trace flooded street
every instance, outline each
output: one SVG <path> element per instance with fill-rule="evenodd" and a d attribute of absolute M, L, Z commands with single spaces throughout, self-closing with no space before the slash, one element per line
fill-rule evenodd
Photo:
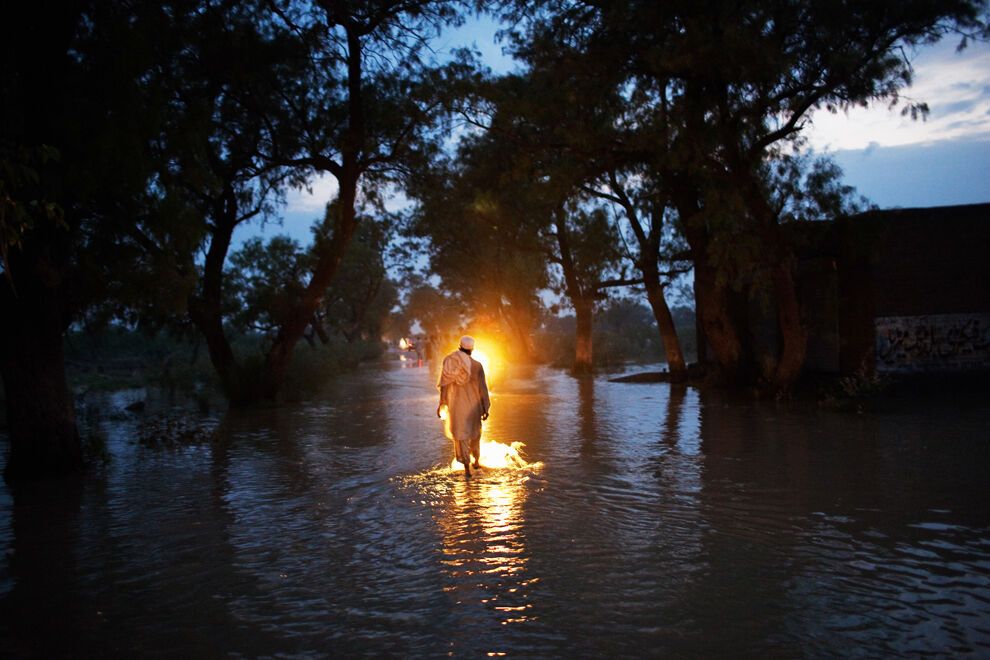
<path fill-rule="evenodd" d="M 891 406 L 870 416 L 830 411 L 810 404 L 755 402 L 682 386 L 618 384 L 540 368 L 495 383 L 486 440 L 524 443 L 528 468 L 487 470 L 469 480 L 448 468 L 452 450 L 435 415 L 437 396 L 427 369 L 370 370 L 340 378 L 318 401 L 226 415 L 214 440 L 176 448 L 150 448 L 136 442 L 137 416 L 101 422 L 113 460 L 85 482 L 20 492 L 0 487 L 0 643 L 12 654 L 291 655 L 700 655 L 850 656 L 990 654 L 990 406 L 985 399 Z"/>

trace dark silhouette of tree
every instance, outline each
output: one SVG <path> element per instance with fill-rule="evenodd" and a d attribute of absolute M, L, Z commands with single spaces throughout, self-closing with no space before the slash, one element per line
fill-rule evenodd
<path fill-rule="evenodd" d="M 358 206 L 375 201 L 378 188 L 388 183 L 409 156 L 409 145 L 431 126 L 436 109 L 437 71 L 419 60 L 427 31 L 457 17 L 447 4 L 426 2 L 360 3 L 260 3 L 190 7 L 182 34 L 183 51 L 168 60 L 158 80 L 168 101 L 171 122 L 160 138 L 160 213 L 190 215 L 196 231 L 155 236 L 148 232 L 135 238 L 151 257 L 149 273 L 160 271 L 160 253 L 179 264 L 177 278 L 187 285 L 189 318 L 206 340 L 214 367 L 232 404 L 241 405 L 277 397 L 296 344 L 308 331 L 320 336 L 327 325 L 343 326 L 327 316 L 345 309 L 324 304 L 324 298 L 359 225 Z M 303 185 L 308 177 L 321 172 L 333 174 L 339 184 L 337 197 L 318 226 L 314 245 L 293 267 L 305 267 L 304 276 L 276 280 L 287 288 L 275 292 L 273 283 L 252 288 L 254 297 L 243 314 L 265 325 L 266 353 L 263 362 L 238 360 L 227 334 L 227 321 L 236 321 L 224 307 L 227 258 L 235 229 L 250 221 L 271 216 L 287 185 Z M 241 253 L 241 264 L 254 253 L 272 267 L 279 265 L 279 248 L 298 249 L 277 241 Z M 365 331 L 359 313 L 351 309 L 352 337 Z M 194 261 L 200 242 L 205 242 L 206 257 L 201 266 Z M 265 301 L 279 306 L 265 313 L 258 305 Z"/>
<path fill-rule="evenodd" d="M 310 4 L 273 2 L 274 10 L 284 25 L 314 41 L 314 65 L 306 77 L 295 84 L 299 94 L 287 96 L 286 102 L 298 124 L 291 142 L 270 144 L 269 159 L 275 163 L 332 175 L 339 185 L 332 223 L 319 245 L 311 277 L 291 314 L 283 321 L 267 355 L 260 381 L 260 396 L 274 399 L 285 374 L 294 347 L 312 321 L 358 226 L 360 194 L 373 197 L 376 187 L 395 178 L 405 159 L 412 156 L 412 145 L 428 131 L 441 107 L 442 73 L 424 62 L 428 34 L 448 22 L 459 20 L 454 3 L 431 0 L 345 3 L 321 0 Z"/>
<path fill-rule="evenodd" d="M 347 252 L 342 260 L 337 273 L 317 314 L 317 322 L 312 325 L 313 332 L 326 344 L 328 333 L 339 333 L 349 344 L 359 340 L 378 341 L 398 300 L 398 288 L 388 274 L 386 260 L 394 234 L 394 222 L 387 220 L 369 220 L 361 221 Z"/>
<path fill-rule="evenodd" d="M 537 229 L 549 219 L 546 197 L 539 184 L 519 174 L 526 170 L 509 145 L 492 139 L 485 132 L 464 137 L 455 155 L 440 155 L 409 178 L 407 189 L 411 197 L 420 203 L 408 228 L 412 235 L 425 239 L 430 259 L 429 269 L 461 305 L 470 319 L 478 324 L 497 327 L 505 338 L 515 359 L 527 362 L 535 357 L 532 335 L 542 307 L 537 293 L 547 285 L 546 259 Z"/>
<path fill-rule="evenodd" d="M 5 3 L 0 10 L 0 179 L 0 240 L 4 275 L 0 282 L 0 367 L 5 386 L 11 449 L 4 477 L 15 479 L 65 474 L 82 468 L 82 459 L 71 393 L 66 383 L 62 341 L 67 326 L 109 291 L 110 285 L 89 275 L 107 270 L 100 263 L 121 225 L 133 218 L 146 191 L 152 170 L 143 145 L 157 129 L 159 113 L 140 111 L 146 101 L 141 81 L 151 65 L 153 48 L 166 22 L 157 7 L 125 8 L 116 3 L 94 1 L 86 3 Z M 115 267 L 124 267 L 129 254 L 119 254 Z"/>
<path fill-rule="evenodd" d="M 225 266 L 235 230 L 254 220 L 271 216 L 287 184 L 302 184 L 302 172 L 270 161 L 266 156 L 270 144 L 287 141 L 294 122 L 281 97 L 306 72 L 312 48 L 305 38 L 276 25 L 266 2 L 181 4 L 169 7 L 169 39 L 147 81 L 155 95 L 150 102 L 160 106 L 164 119 L 160 132 L 149 144 L 157 172 L 150 188 L 147 210 L 127 231 L 128 241 L 142 253 L 141 290 L 130 303 L 144 323 L 177 325 L 187 317 L 205 341 L 225 394 L 235 405 L 258 399 L 260 388 L 258 368 L 249 368 L 237 359 L 226 331 Z M 285 309 L 274 314 L 281 319 L 289 317 Z"/>
<path fill-rule="evenodd" d="M 558 265 L 560 270 L 559 282 L 550 281 L 554 290 L 567 296 L 575 313 L 575 350 L 572 370 L 576 373 L 590 373 L 594 366 L 593 331 L 595 308 L 607 297 L 607 290 L 613 287 L 639 283 L 639 281 L 624 277 L 620 271 L 622 258 L 614 225 L 603 208 L 590 208 L 579 200 L 572 201 L 552 214 L 552 225 L 547 231 L 549 237 L 547 252 L 549 261 Z"/>
<path fill-rule="evenodd" d="M 592 318 L 594 306 L 607 288 L 635 283 L 643 285 L 655 314 L 673 379 L 684 380 L 688 373 L 664 293 L 671 279 L 686 269 L 670 260 L 679 246 L 677 228 L 668 218 L 667 201 L 656 187 L 650 170 L 626 164 L 617 148 L 625 136 L 615 127 L 630 105 L 614 90 L 618 82 L 613 72 L 597 63 L 561 56 L 523 76 L 507 76 L 491 83 L 478 85 L 462 110 L 468 122 L 488 132 L 489 151 L 503 150 L 498 180 L 506 198 L 532 198 L 530 228 L 553 239 L 546 245 L 550 260 L 560 266 L 565 292 L 576 312 L 575 370 L 584 372 L 592 367 Z M 634 249 L 622 255 L 618 222 L 601 222 L 607 218 L 593 211 L 591 199 L 616 205 L 624 215 Z M 643 180 L 635 195 L 619 186 L 618 179 Z M 623 255 L 638 271 L 634 277 L 627 276 L 621 265 Z"/>
<path fill-rule="evenodd" d="M 653 184 L 649 171 L 636 172 L 620 180 L 620 175 L 614 170 L 602 175 L 586 187 L 590 194 L 613 203 L 620 208 L 626 219 L 636 247 L 632 259 L 638 271 L 664 347 L 670 377 L 675 383 L 687 380 L 687 366 L 665 291 L 678 277 L 690 269 L 686 264 L 685 251 L 679 231 L 674 221 L 676 217 L 662 191 Z M 640 185 L 631 190 L 633 185 L 630 181 L 639 178 Z"/>
<path fill-rule="evenodd" d="M 293 347 L 312 320 L 356 228 L 356 204 L 385 182 L 432 119 L 439 73 L 421 60 L 427 31 L 457 15 L 449 2 L 296 3 L 265 2 L 121 3 L 94 1 L 75 3 L 9 3 L 2 8 L 2 177 L 3 346 L 0 364 L 6 386 L 12 442 L 8 476 L 67 472 L 80 466 L 79 445 L 60 346 L 65 329 L 73 319 L 98 320 L 120 317 L 156 326 L 186 314 L 207 340 L 211 358 L 232 401 L 242 402 L 277 395 Z M 294 306 L 284 314 L 262 369 L 244 370 L 236 359 L 224 331 L 224 266 L 235 228 L 270 214 L 287 184 L 298 184 L 318 170 L 334 173 L 340 184 L 339 212 Z"/>
<path fill-rule="evenodd" d="M 770 201 L 772 194 L 765 163 L 789 151 L 812 108 L 836 109 L 880 99 L 895 100 L 912 73 L 907 50 L 955 31 L 984 32 L 980 2 L 918 0 L 899 3 L 753 2 L 555 2 L 510 4 L 509 15 L 516 23 L 511 37 L 512 51 L 534 70 L 555 70 L 582 86 L 598 80 L 601 94 L 584 94 L 583 102 L 598 105 L 613 121 L 600 121 L 614 165 L 650 168 L 665 202 L 675 212 L 694 259 L 696 301 L 702 326 L 725 379 L 744 383 L 753 379 L 752 356 L 745 345 L 745 311 L 750 297 L 765 292 L 774 300 L 781 345 L 769 387 L 785 390 L 801 372 L 807 339 L 795 286 L 795 256 Z M 924 113 L 924 105 L 912 104 L 904 109 L 911 114 Z M 616 114 L 616 96 L 627 106 Z"/>
<path fill-rule="evenodd" d="M 265 339 L 264 349 L 273 341 L 286 316 L 292 313 L 305 286 L 315 258 L 315 249 L 304 247 L 288 236 L 280 235 L 265 241 L 258 237 L 250 239 L 230 257 L 225 291 L 224 312 L 229 331 L 237 335 L 255 335 Z M 384 254 L 388 247 L 382 224 L 364 220 L 340 265 L 338 272 L 304 337 L 312 347 L 318 340 L 325 345 L 334 336 L 340 336 L 348 343 L 363 340 L 377 341 L 393 307 L 397 304 L 397 291 L 385 268 Z"/>

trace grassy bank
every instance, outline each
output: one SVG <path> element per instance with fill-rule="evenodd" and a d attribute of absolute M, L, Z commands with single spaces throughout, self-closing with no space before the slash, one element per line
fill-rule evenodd
<path fill-rule="evenodd" d="M 650 363 L 665 362 L 666 358 L 656 322 L 649 308 L 638 303 L 620 300 L 611 303 L 595 314 L 593 336 L 593 360 L 596 368 L 606 371 L 619 368 L 630 363 Z M 571 316 L 549 318 L 537 335 L 535 343 L 545 349 L 544 358 L 548 363 L 561 368 L 568 368 L 573 365 L 575 345 L 575 318 Z M 679 306 L 673 310 L 678 336 L 687 362 L 694 362 L 697 355 L 696 335 L 693 310 Z"/>
<path fill-rule="evenodd" d="M 72 332 L 67 335 L 65 344 L 68 382 L 77 396 L 137 387 L 155 387 L 171 395 L 197 396 L 221 394 L 219 381 L 203 342 L 197 339 L 181 340 L 162 333 L 152 335 L 111 327 L 102 333 Z M 349 343 L 333 337 L 327 344 L 301 342 L 296 346 L 282 395 L 289 400 L 314 394 L 337 374 L 352 370 L 362 362 L 379 358 L 384 348 L 381 343 L 360 341 Z M 260 366 L 264 359 L 265 340 L 258 335 L 237 338 L 233 344 L 234 352 L 245 366 Z"/>

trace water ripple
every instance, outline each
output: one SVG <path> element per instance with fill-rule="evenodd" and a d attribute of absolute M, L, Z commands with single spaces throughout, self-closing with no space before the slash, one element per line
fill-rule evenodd
<path fill-rule="evenodd" d="M 686 387 L 623 385 L 541 369 L 498 384 L 485 438 L 507 443 L 521 440 L 535 466 L 517 470 L 484 470 L 469 479 L 447 468 L 451 451 L 433 414 L 436 394 L 426 370 L 405 369 L 345 376 L 335 383 L 325 400 L 226 416 L 214 443 L 165 451 L 138 446 L 133 422 L 117 420 L 103 424 L 114 459 L 103 475 L 62 493 L 0 493 L 0 543 L 7 559 L 0 577 L 0 636 L 13 655 L 221 655 L 350 656 L 529 655 L 818 656 L 985 655 L 990 652 L 990 516 L 986 410 L 898 410 L 868 419 L 802 407 L 739 401 Z"/>

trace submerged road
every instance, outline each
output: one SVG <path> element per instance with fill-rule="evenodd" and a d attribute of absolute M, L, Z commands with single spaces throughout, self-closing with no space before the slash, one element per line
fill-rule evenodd
<path fill-rule="evenodd" d="M 872 415 L 833 412 L 802 404 L 759 403 L 667 384 L 632 385 L 572 377 L 547 368 L 516 372 L 494 383 L 492 416 L 484 429 L 487 441 L 524 442 L 528 468 L 486 470 L 469 480 L 447 468 L 452 452 L 435 415 L 436 395 L 427 369 L 374 369 L 342 378 L 316 401 L 226 415 L 213 440 L 163 450 L 136 443 L 140 419 L 134 416 L 100 422 L 113 459 L 104 470 L 77 484 L 16 493 L 0 488 L 0 639 L 6 655 L 269 655 L 580 655 L 801 656 L 990 654 L 990 402 L 983 400 L 906 403 Z"/>

